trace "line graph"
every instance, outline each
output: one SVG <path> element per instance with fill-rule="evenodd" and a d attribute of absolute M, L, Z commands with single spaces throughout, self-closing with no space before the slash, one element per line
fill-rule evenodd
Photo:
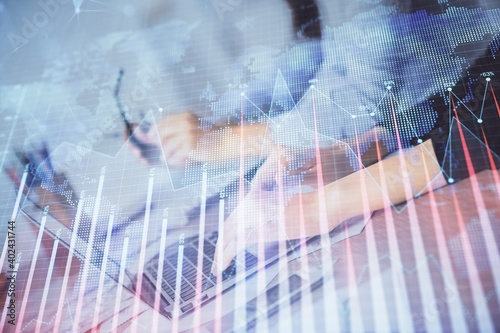
<path fill-rule="evenodd" d="M 297 103 L 294 103 L 294 108 L 283 117 L 279 123 L 268 115 L 263 110 L 259 109 L 268 122 L 266 129 L 273 124 L 279 127 L 289 117 L 293 115 L 297 115 L 302 124 L 302 130 L 306 133 L 314 134 L 314 130 L 307 127 L 306 123 L 296 108 L 309 94 L 315 93 L 319 94 L 323 98 L 336 105 L 327 95 L 316 88 L 314 84 L 308 90 Z M 360 155 L 353 145 L 334 137 L 326 136 L 320 133 L 316 134 L 323 140 L 327 140 L 333 143 L 338 143 L 344 145 L 350 156 L 354 158 L 356 165 L 360 165 L 366 170 L 366 166 L 362 163 L 358 163 L 361 159 Z M 390 97 L 394 102 L 396 109 L 398 108 L 398 102 L 397 98 L 392 91 L 392 86 L 388 85 L 386 91 L 377 103 L 378 106 Z M 67 149 L 72 150 L 82 149 L 70 143 L 64 142 L 50 154 L 58 155 L 65 153 Z M 353 114 L 343 108 L 339 108 L 352 117 L 353 123 L 360 117 L 374 117 L 380 114 L 381 110 L 373 110 L 368 114 Z M 107 157 L 112 159 L 121 154 L 127 149 L 127 142 L 125 142 L 118 152 L 112 156 L 95 151 L 91 152 L 100 156 Z M 418 140 L 419 144 L 422 140 L 415 129 L 411 121 L 409 120 L 404 111 L 400 112 L 404 117 L 407 124 Z M 200 182 L 189 185 L 179 188 L 173 188 L 173 192 L 181 190 L 193 189 L 196 193 L 201 185 L 201 179 Z M 152 110 L 146 117 L 149 121 L 153 122 L 152 129 L 159 135 L 154 116 Z M 280 72 L 276 78 L 275 90 L 283 88 L 284 81 L 279 85 L 278 82 L 284 80 Z M 214 183 L 220 180 L 229 179 L 228 175 L 221 175 L 214 178 L 209 178 L 209 181 Z M 164 162 L 166 170 L 166 175 L 172 180 L 171 174 L 168 163 Z M 392 204 L 393 208 L 399 212 L 405 209 L 405 206 L 402 207 Z M 450 171 L 442 169 L 443 173 L 451 179 Z M 496 159 L 500 158 L 492 151 L 492 156 Z M 247 96 L 243 94 L 242 97 L 246 100 L 250 101 Z M 41 179 L 49 184 L 51 179 Z M 250 180 L 244 179 L 244 182 L 250 184 Z M 430 151 L 428 157 L 434 159 Z M 291 99 L 291 93 L 288 89 L 288 95 Z M 233 178 L 236 178 L 237 172 L 234 172 Z M 66 190 L 60 187 L 57 191 L 62 190 Z M 261 151 L 265 150 L 262 144 Z M 482 107 L 481 116 L 484 111 Z M 273 98 L 273 103 L 277 101 Z M 462 104 L 460 99 L 457 100 Z M 278 127 L 277 132 L 281 129 Z M 450 117 L 453 122 L 453 117 Z M 158 142 L 162 141 L 158 139 Z M 473 113 L 468 109 L 469 112 Z"/>
<path fill-rule="evenodd" d="M 360 168 L 366 169 L 364 165 L 362 165 L 361 160 L 360 154 L 359 147 L 356 147 L 356 149 L 350 148 L 352 147 L 346 144 L 346 148 L 347 146 L 349 150 L 357 158 L 361 166 Z M 394 104 L 397 108 L 397 102 L 393 95 L 391 91 L 391 89 L 387 89 L 387 91 L 383 98 L 384 99 L 388 98 L 394 101 Z M 476 136 L 475 138 L 489 151 L 494 158 L 498 160 L 499 158 L 495 153 L 491 151 L 488 147 L 481 139 Z M 419 266 L 415 266 L 414 268 L 410 269 L 404 268 L 404 266 L 402 266 L 403 271 L 408 274 L 412 274 L 417 271 Z M 397 213 L 399 213 L 408 207 L 408 201 L 402 208 L 401 206 L 397 207 L 391 203 L 392 207 L 394 207 Z M 488 292 L 485 297 L 485 303 L 487 304 L 488 300 L 497 293 L 493 290 L 489 292 Z M 436 261 L 434 264 L 437 266 L 439 264 L 437 262 L 433 255 L 427 255 L 425 263 L 427 264 L 427 261 L 432 260 Z M 475 317 L 469 312 L 467 315 L 469 321 L 476 320 Z M 455 117 L 457 116 L 453 116 L 452 119 L 452 125 L 456 123 L 460 123 L 460 121 Z M 308 92 L 309 93 L 319 92 L 313 85 Z M 392 260 L 390 256 L 386 255 L 387 256 L 380 257 L 378 261 L 383 260 L 387 258 L 391 260 Z M 358 284 L 360 280 L 366 269 L 364 267 L 362 272 L 358 278 Z M 463 125 L 464 131 L 468 131 L 471 135 L 474 135 L 471 131 L 464 126 Z M 458 99 L 454 93 L 450 91 L 450 99 L 451 101 L 451 96 L 453 96 Z M 358 117 L 358 115 L 355 115 L 355 117 L 352 117 L 353 121 L 354 123 Z M 243 179 L 242 181 L 249 183 L 250 183 L 250 181 Z M 476 121 L 477 120 L 483 119 L 480 117 L 476 117 Z M 306 123 L 304 121 L 303 123 L 304 127 L 306 127 Z M 333 140 L 335 140 L 331 137 L 328 137 L 328 139 Z M 481 115 L 483 115 L 483 109 L 481 109 Z M 318 135 L 320 134 L 316 133 L 314 134 Z M 422 266 L 422 263 L 418 264 Z M 441 267 L 437 268 L 441 270 Z M 370 115 L 369 115 L 367 116 L 374 117 Z M 323 94 L 324 97 L 327 96 Z M 473 112 L 469 110 L 471 113 Z M 448 138 L 449 142 L 450 138 Z M 360 118 L 362 115 L 359 116 Z M 153 125 L 156 126 L 156 124 Z M 483 105 L 484 107 L 484 102 Z M 78 305 L 77 308 L 78 310 Z M 492 91 L 493 94 L 493 90 Z"/>

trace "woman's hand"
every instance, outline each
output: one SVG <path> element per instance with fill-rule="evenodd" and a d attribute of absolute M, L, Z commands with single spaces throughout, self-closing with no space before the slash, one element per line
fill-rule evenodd
<path fill-rule="evenodd" d="M 283 157 L 278 151 L 274 151 L 261 167 L 253 179 L 250 191 L 224 223 L 224 229 L 218 240 L 214 259 L 217 264 L 213 271 L 215 275 L 228 267 L 232 259 L 247 246 L 257 243 L 280 241 L 308 237 L 320 234 L 324 230 L 328 231 L 343 221 L 339 201 L 331 202 L 336 195 L 332 188 L 331 192 L 316 191 L 308 193 L 301 193 L 298 180 L 288 178 L 286 182 L 296 184 L 292 189 L 283 184 L 283 180 L 286 170 Z M 296 190 L 293 196 L 292 190 Z M 292 195 L 291 199 L 286 199 Z M 322 206 L 324 211 L 320 211 Z M 325 223 L 324 227 L 320 223 Z"/>
<path fill-rule="evenodd" d="M 270 139 L 265 136 L 266 128 L 263 124 L 243 125 L 232 125 L 221 127 L 213 125 L 211 130 L 205 131 L 201 130 L 199 117 L 189 111 L 177 114 L 168 115 L 158 122 L 156 128 L 152 125 L 146 133 L 140 128 L 134 132 L 134 136 L 143 143 L 158 145 L 162 148 L 168 166 L 174 166 L 183 167 L 188 159 L 198 162 L 218 163 L 237 158 L 242 154 L 246 157 L 257 156 L 265 157 L 273 145 Z M 147 164 L 147 160 L 142 157 L 139 149 L 130 142 L 129 149 L 142 161 Z M 127 138 L 126 132 L 123 138 Z"/>
<path fill-rule="evenodd" d="M 335 142 L 331 147 L 321 148 L 318 150 L 319 154 L 314 152 L 313 157 L 295 170 L 289 170 L 290 175 L 294 175 L 303 174 L 304 180 L 303 184 L 318 187 L 318 174 L 322 179 L 323 184 L 328 184 L 346 176 L 354 171 L 350 163 L 345 144 L 341 142 Z M 292 161 L 295 157 L 292 156 L 288 158 L 288 163 L 289 165 Z M 322 161 L 318 167 L 318 160 Z"/>
<path fill-rule="evenodd" d="M 168 115 L 161 120 L 157 125 L 158 133 L 152 127 L 148 133 L 148 139 L 151 141 L 157 140 L 159 135 L 160 142 L 167 164 L 173 166 L 184 166 L 192 151 L 196 150 L 198 141 L 203 137 L 204 133 L 200 126 L 200 118 L 191 112 L 183 112 L 183 113 Z"/>
<path fill-rule="evenodd" d="M 141 127 L 135 124 L 132 126 L 134 137 L 142 143 L 159 147 L 163 153 L 166 161 L 169 166 L 174 166 L 183 167 L 191 152 L 196 150 L 198 141 L 203 137 L 204 133 L 199 126 L 200 121 L 198 117 L 192 113 L 188 112 L 170 115 L 165 117 L 154 126 Z M 133 143 L 129 139 L 128 146 L 131 152 L 145 165 L 150 163 L 142 154 L 141 150 Z M 128 134 L 125 130 L 124 135 L 124 140 L 128 139 Z M 164 160 L 161 156 L 160 160 Z"/>
<path fill-rule="evenodd" d="M 316 151 L 312 152 L 313 157 L 295 170 L 289 170 L 291 175 L 302 173 L 304 178 L 304 184 L 318 187 L 319 180 L 318 176 L 322 177 L 322 183 L 325 185 L 336 181 L 357 171 L 357 162 L 352 167 L 351 160 L 357 161 L 357 144 L 355 138 L 352 138 L 344 140 L 339 140 L 329 147 L 320 148 Z M 364 166 L 370 165 L 379 160 L 379 154 L 381 159 L 389 153 L 384 143 L 387 138 L 390 134 L 384 128 L 376 127 L 371 130 L 358 136 L 357 140 L 359 144 L 364 146 L 368 145 L 369 147 L 360 157 Z M 288 165 L 299 158 L 288 153 L 286 158 Z M 317 164 L 319 159 L 320 165 Z"/>
<path fill-rule="evenodd" d="M 266 216 L 262 211 L 262 197 L 254 193 L 244 199 L 244 204 L 240 204 L 237 208 L 224 223 L 223 237 L 219 237 L 214 258 L 216 265 L 212 272 L 215 276 L 228 267 L 232 259 L 241 251 L 253 244 L 306 238 L 321 234 L 323 231 L 328 232 L 346 219 L 345 215 L 348 211 L 343 211 L 338 203 L 326 202 L 322 213 L 320 201 L 326 200 L 336 195 L 332 193 L 326 193 L 326 198 L 322 200 L 320 191 L 316 191 L 308 193 L 295 195 L 280 214 L 278 206 L 273 207 L 278 213 Z M 254 209 L 257 206 L 260 210 Z"/>

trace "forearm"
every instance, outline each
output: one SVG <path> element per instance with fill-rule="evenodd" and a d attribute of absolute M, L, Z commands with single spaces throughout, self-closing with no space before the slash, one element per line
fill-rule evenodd
<path fill-rule="evenodd" d="M 427 185 L 437 176 L 441 174 L 441 170 L 436 160 L 432 145 L 430 140 L 406 152 L 402 152 L 397 156 L 384 160 L 330 184 L 325 187 L 325 194 L 327 202 L 335 204 L 326 206 L 333 211 L 328 212 L 329 216 L 335 216 L 340 214 L 340 218 L 334 219 L 333 223 L 339 222 L 353 216 L 363 214 L 365 208 L 374 211 L 389 205 L 394 205 L 410 199 L 423 190 L 423 194 L 428 191 Z M 446 184 L 443 177 L 438 177 L 432 187 L 440 187 Z"/>

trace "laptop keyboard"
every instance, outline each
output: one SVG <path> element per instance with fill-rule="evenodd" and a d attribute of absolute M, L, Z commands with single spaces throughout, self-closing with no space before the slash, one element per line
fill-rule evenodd
<path fill-rule="evenodd" d="M 180 293 L 181 303 L 188 301 L 194 298 L 196 294 L 196 286 L 198 258 L 198 248 L 199 250 L 198 236 L 185 239 L 184 248 L 184 253 L 182 267 L 182 275 Z M 169 295 L 171 299 L 175 299 L 175 293 L 177 273 L 178 245 L 174 244 L 165 249 L 166 258 L 164 262 L 162 280 L 162 289 Z M 217 230 L 204 239 L 203 250 L 203 257 L 201 281 L 202 292 L 214 287 L 217 278 L 211 274 L 211 270 L 215 251 L 215 246 L 218 236 Z M 234 278 L 236 270 L 236 266 L 243 266 L 243 263 L 238 263 L 233 259 L 229 266 L 222 274 L 222 282 Z M 153 283 L 155 283 L 158 275 L 158 257 L 147 265 L 146 270 L 151 274 L 154 279 Z M 249 269 L 257 265 L 258 259 L 253 255 L 245 251 L 245 268 Z"/>

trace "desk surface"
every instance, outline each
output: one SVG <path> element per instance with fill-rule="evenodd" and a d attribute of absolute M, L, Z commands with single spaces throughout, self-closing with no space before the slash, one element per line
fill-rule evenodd
<path fill-rule="evenodd" d="M 440 327 L 445 331 L 450 331 L 456 322 L 465 323 L 472 332 L 485 328 L 484 320 L 496 331 L 500 330 L 500 309 L 495 283 L 498 267 L 491 269 L 492 249 L 498 255 L 498 244 L 500 240 L 500 202 L 492 171 L 485 171 L 477 175 L 477 180 L 468 179 L 420 197 L 408 203 L 393 208 L 375 212 L 363 232 L 331 247 L 334 259 L 338 259 L 334 266 L 334 284 L 336 289 L 339 326 L 343 331 L 358 328 L 388 327 L 393 332 L 409 324 L 397 318 L 412 318 L 413 327 L 418 331 Z M 290 308 L 291 319 L 281 316 L 272 316 L 257 323 L 271 330 L 283 320 L 287 320 L 297 329 L 312 324 L 319 332 L 329 328 L 331 316 L 324 310 L 325 300 L 333 296 L 320 287 L 311 291 L 312 304 L 307 304 L 305 300 L 308 292 L 302 292 L 301 301 L 294 302 Z M 25 332 L 33 331 L 38 315 L 53 243 L 51 238 L 44 236 L 42 240 L 43 249 L 40 253 L 24 320 Z M 55 266 L 40 331 L 50 331 L 57 311 L 57 304 L 68 251 L 59 245 L 56 262 L 64 263 Z M 150 327 L 153 311 L 141 306 L 140 315 L 136 318 L 139 325 L 144 328 Z M 81 262 L 74 259 L 66 294 L 72 295 Z M 121 320 L 130 313 L 124 310 L 119 321 L 121 331 L 128 331 L 131 321 Z M 63 321 L 69 322 L 71 304 L 66 304 L 63 310 Z M 294 260 L 287 266 L 300 271 L 301 262 Z M 19 276 L 17 288 L 22 291 L 26 277 Z M 202 331 L 212 331 L 214 323 L 210 322 L 202 326 Z M 321 256 L 321 250 L 307 256 L 314 260 Z M 169 324 L 165 319 L 160 319 L 164 328 Z M 0 299 L 5 300 L 5 291 L 1 292 Z M 306 313 L 312 314 L 312 318 L 304 319 Z M 109 317 L 103 316 L 103 321 L 112 321 Z M 485 234 L 488 230 L 493 231 L 492 235 Z M 406 304 L 406 311 L 400 307 Z M 22 293 L 16 299 L 22 299 Z M 396 237 L 391 237 L 392 231 Z"/>

